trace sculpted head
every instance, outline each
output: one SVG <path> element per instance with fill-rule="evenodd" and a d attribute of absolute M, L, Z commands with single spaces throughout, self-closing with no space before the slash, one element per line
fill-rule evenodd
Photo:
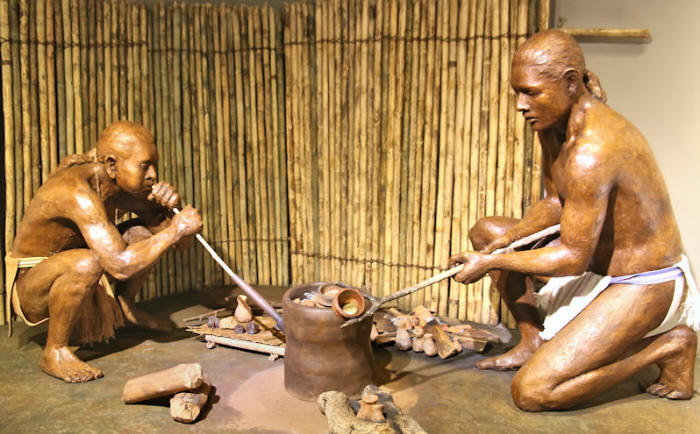
<path fill-rule="evenodd" d="M 153 137 L 147 129 L 140 125 L 129 121 L 117 121 L 108 126 L 102 133 L 97 141 L 96 153 L 97 159 L 104 167 L 109 177 L 113 179 L 121 190 L 133 194 L 143 194 L 148 192 L 155 183 L 157 178 L 156 167 L 158 156 Z"/>
<path fill-rule="evenodd" d="M 604 101 L 605 95 L 601 88 L 595 75 L 585 69 L 585 61 L 580 47 L 573 37 L 559 30 L 547 30 L 533 35 L 517 49 L 512 62 L 511 84 L 517 95 L 516 109 L 521 111 L 534 130 L 544 130 L 555 127 L 565 127 L 572 107 L 583 93 L 590 92 L 594 97 Z"/>

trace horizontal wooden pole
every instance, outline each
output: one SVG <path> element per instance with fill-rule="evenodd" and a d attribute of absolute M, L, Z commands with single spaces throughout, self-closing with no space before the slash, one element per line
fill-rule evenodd
<path fill-rule="evenodd" d="M 610 38 L 633 39 L 648 39 L 651 37 L 650 30 L 641 28 L 639 29 L 615 29 L 593 28 L 561 28 L 561 30 L 577 38 Z"/>

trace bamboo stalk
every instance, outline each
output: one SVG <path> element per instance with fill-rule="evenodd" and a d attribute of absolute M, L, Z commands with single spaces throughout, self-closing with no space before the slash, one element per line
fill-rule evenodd
<path fill-rule="evenodd" d="M 410 106 L 416 111 L 410 110 L 414 114 L 411 121 L 412 129 L 410 141 L 415 142 L 414 147 L 415 160 L 414 165 L 415 171 L 412 178 L 412 192 L 410 200 L 414 207 L 410 218 L 412 243 L 410 250 L 411 254 L 409 260 L 414 266 L 408 270 L 410 282 L 418 282 L 421 276 L 421 272 L 417 265 L 422 265 L 420 255 L 422 249 L 420 233 L 420 221 L 422 205 L 422 196 L 421 175 L 423 167 L 424 155 L 425 98 L 425 87 L 427 68 L 426 62 L 423 60 L 427 58 L 426 48 L 427 30 L 427 8 L 425 2 L 419 1 L 415 6 L 414 16 L 418 17 L 418 25 L 414 27 L 414 40 L 412 44 L 414 61 L 412 75 L 415 83 L 413 87 L 414 101 Z M 411 295 L 409 307 L 412 308 L 421 304 L 423 295 L 420 291 Z"/>
<path fill-rule="evenodd" d="M 390 16 L 389 11 L 390 4 L 389 0 L 385 0 L 377 4 L 377 25 L 380 29 L 381 39 L 381 80 L 379 86 L 381 90 L 381 104 L 379 154 L 379 169 L 378 182 L 382 187 L 379 192 L 378 235 L 378 253 L 377 257 L 381 262 L 378 267 L 377 288 L 378 296 L 385 296 L 392 292 L 389 283 L 390 277 L 386 264 L 387 254 L 387 241 L 389 225 L 387 214 L 387 210 L 390 194 L 390 190 L 386 187 L 388 177 L 387 173 L 391 173 L 389 165 L 388 128 L 384 127 L 389 125 L 389 89 L 390 83 L 389 79 L 390 71 L 389 55 L 390 41 Z"/>
<path fill-rule="evenodd" d="M 372 31 L 374 40 L 371 52 L 372 78 L 370 84 L 371 106 L 371 116 L 370 129 L 371 133 L 370 156 L 368 164 L 370 190 L 371 194 L 369 215 L 370 221 L 368 225 L 370 229 L 370 253 L 372 259 L 380 259 L 380 240 L 379 227 L 381 220 L 380 201 L 380 189 L 379 185 L 381 166 L 381 145 L 380 140 L 381 136 L 382 102 L 381 98 L 382 90 L 382 33 L 383 17 L 381 4 L 377 1 L 372 3 L 373 13 L 370 14 L 370 27 Z M 379 272 L 380 268 L 374 260 L 369 266 L 372 275 L 367 284 L 372 290 L 373 295 L 379 295 L 382 289 L 379 278 Z"/>
<path fill-rule="evenodd" d="M 201 212 L 203 212 L 204 193 L 202 180 L 200 157 L 200 142 L 198 109 L 199 105 L 199 51 L 198 53 L 199 39 L 196 37 L 198 28 L 196 24 L 197 11 L 196 6 L 192 4 L 186 5 L 187 17 L 188 40 L 189 68 L 190 102 L 188 109 L 191 113 L 191 135 L 193 194 L 193 198 L 194 202 Z M 199 290 L 205 286 L 205 277 L 210 263 L 206 257 L 207 253 L 202 249 L 197 246 L 194 253 L 197 259 L 197 273 L 194 280 L 196 286 Z"/>
<path fill-rule="evenodd" d="M 112 50 L 113 50 L 111 33 L 112 29 L 111 24 L 111 6 L 109 1 L 100 2 L 103 6 L 101 19 L 103 23 L 102 27 L 103 31 L 102 40 L 104 44 L 104 92 L 101 97 L 104 101 L 104 128 L 112 123 L 112 112 L 111 108 L 112 104 Z M 152 56 L 143 56 L 151 62 Z M 101 129 L 98 133 L 100 135 Z"/>
<path fill-rule="evenodd" d="M 45 7 L 42 9 L 45 17 L 46 29 L 46 67 L 47 93 L 48 139 L 48 154 L 47 158 L 49 166 L 46 173 L 50 173 L 56 168 L 58 161 L 57 129 L 56 116 L 56 67 L 55 44 L 54 2 L 54 0 L 46 0 Z"/>
<path fill-rule="evenodd" d="M 87 47 L 87 79 L 85 86 L 84 97 L 88 103 L 88 111 L 86 111 L 87 128 L 85 130 L 85 148 L 89 149 L 95 146 L 97 139 L 97 114 L 99 101 L 97 95 L 97 53 L 98 47 L 96 43 L 97 30 L 96 27 L 97 22 L 96 17 L 97 9 L 96 0 L 89 0 L 87 7 L 81 9 L 87 9 L 87 34 L 83 39 Z"/>
<path fill-rule="evenodd" d="M 491 68 L 491 25 L 493 14 L 493 2 L 490 0 L 486 4 L 486 14 L 484 26 L 484 40 L 483 57 L 482 76 L 480 90 L 482 99 L 480 114 L 479 150 L 478 165 L 479 169 L 478 180 L 478 202 L 476 219 L 484 218 L 486 211 L 486 191 L 488 187 L 489 137 L 488 139 L 489 105 L 489 91 Z M 475 283 L 475 321 L 482 322 L 482 307 L 484 304 L 483 292 L 486 279 L 480 281 Z"/>
<path fill-rule="evenodd" d="M 287 214 L 285 162 L 283 133 L 284 125 L 280 126 L 280 122 L 284 122 L 281 115 L 282 109 L 280 102 L 282 98 L 281 91 L 283 84 L 282 72 L 278 65 L 282 65 L 278 58 L 278 32 L 279 26 L 278 22 L 279 16 L 275 9 L 268 9 L 269 17 L 270 70 L 271 88 L 272 131 L 274 143 L 274 169 L 276 181 L 274 185 L 276 226 L 275 237 L 279 240 L 286 238 Z M 277 240 L 278 270 L 278 285 L 288 285 L 288 256 L 286 252 L 286 243 Z"/>
<path fill-rule="evenodd" d="M 301 13 L 304 19 L 300 27 L 302 39 L 305 43 L 301 46 L 302 58 L 301 78 L 302 78 L 301 94 L 304 108 L 302 112 L 303 138 L 302 144 L 303 152 L 302 168 L 305 175 L 302 179 L 304 203 L 303 210 L 303 219 L 306 228 L 313 228 L 314 214 L 318 212 L 314 202 L 311 181 L 315 179 L 312 166 L 315 162 L 312 158 L 312 150 L 316 145 L 312 131 L 313 127 L 311 109 L 311 85 L 310 72 L 307 65 L 312 65 L 311 37 L 309 4 L 301 3 Z M 306 231 L 307 237 L 304 246 L 308 248 L 307 252 L 317 253 L 317 227 L 310 231 Z M 305 267 L 307 273 L 305 277 L 309 282 L 315 280 L 318 274 L 317 261 L 313 258 L 308 258 Z"/>
<path fill-rule="evenodd" d="M 53 5 L 54 39 L 56 45 L 55 56 L 55 66 L 49 68 L 55 72 L 55 89 L 56 99 L 55 116 L 56 128 L 54 129 L 57 133 L 54 163 L 55 166 L 62 158 L 66 156 L 66 114 L 66 98 L 64 58 L 64 36 L 63 21 L 61 7 L 61 0 L 49 0 Z"/>
<path fill-rule="evenodd" d="M 5 78 L 2 82 L 2 91 L 3 121 L 5 172 L 6 179 L 5 194 L 6 205 L 5 209 L 3 253 L 9 253 L 12 247 L 12 242 L 15 232 L 15 215 L 17 211 L 15 207 L 15 174 L 14 149 L 18 147 L 15 141 L 14 126 L 13 96 L 12 81 Z M 2 77 L 12 77 L 12 70 L 17 67 L 12 63 L 12 58 L 10 38 L 10 15 L 9 8 L 11 3 L 7 0 L 1 0 L 0 5 L 0 60 Z M 10 313 L 5 311 L 5 299 L 8 289 L 3 286 L 0 294 L 0 324 L 4 325 L 9 317 Z"/>
<path fill-rule="evenodd" d="M 95 39 L 96 43 L 96 96 L 96 128 L 94 140 L 92 144 L 94 146 L 97 138 L 106 126 L 105 119 L 105 66 L 105 58 L 106 46 L 104 36 L 104 9 L 104 1 L 96 1 L 96 35 Z"/>
<path fill-rule="evenodd" d="M 240 180 L 239 185 L 240 215 L 243 264 L 246 278 L 250 281 L 257 281 L 257 271 L 255 259 L 255 247 L 254 243 L 247 241 L 255 236 L 250 230 L 252 222 L 248 217 L 248 212 L 252 205 L 248 203 L 248 179 L 246 169 L 246 149 L 245 138 L 248 134 L 248 130 L 245 105 L 247 101 L 247 93 L 244 89 L 243 67 L 241 51 L 242 47 L 241 40 L 241 21 L 240 16 L 243 10 L 237 7 L 232 14 L 232 24 L 235 67 L 235 82 L 237 99 L 236 110 L 236 116 L 238 132 L 237 137 L 237 148 L 238 170 Z"/>
<path fill-rule="evenodd" d="M 207 172 L 213 175 L 207 177 L 209 193 L 211 200 L 208 213 L 212 227 L 212 239 L 222 239 L 221 215 L 215 202 L 218 198 L 219 186 L 219 177 L 215 175 L 217 166 L 216 157 L 216 148 L 214 136 L 216 132 L 216 91 L 214 83 L 215 64 L 214 55 L 211 4 L 205 4 L 203 9 L 202 22 L 205 30 L 202 34 L 203 48 L 203 71 L 204 75 L 203 80 L 204 96 L 205 122 L 207 142 L 211 145 L 206 147 L 207 153 Z M 219 285 L 223 283 L 223 275 L 218 267 L 212 269 L 212 285 Z"/>
<path fill-rule="evenodd" d="M 227 244 L 229 258 L 232 259 L 236 266 L 240 266 L 241 260 L 237 244 L 231 242 L 230 240 L 237 238 L 235 229 L 233 204 L 234 202 L 234 182 L 233 169 L 235 165 L 231 150 L 231 130 L 230 101 L 233 100 L 229 84 L 229 77 L 232 72 L 228 67 L 228 53 L 227 40 L 229 36 L 229 31 L 227 26 L 226 13 L 226 8 L 222 5 L 217 9 L 220 24 L 219 39 L 220 61 L 221 77 L 222 107 L 223 139 L 222 143 L 224 154 L 225 187 L 221 189 L 221 193 L 225 196 L 228 241 Z"/>
<path fill-rule="evenodd" d="M 368 181 L 368 165 L 369 161 L 368 152 L 368 128 L 368 115 L 371 111 L 368 96 L 369 55 L 368 51 L 370 33 L 369 28 L 369 0 L 363 0 L 361 15 L 361 36 L 360 69 L 361 73 L 360 82 L 360 107 L 361 105 L 359 138 L 360 146 L 359 175 L 359 202 L 358 207 L 360 211 L 359 217 L 358 246 L 358 259 L 367 257 L 369 246 L 367 231 L 368 221 L 368 197 L 367 193 L 369 188 Z M 365 264 L 358 263 L 358 277 L 357 284 L 366 285 L 367 278 Z"/>
<path fill-rule="evenodd" d="M 32 0 L 29 4 L 29 40 L 29 75 L 30 79 L 29 84 L 29 103 L 30 117 L 31 139 L 30 143 L 31 149 L 31 177 L 32 195 L 39 187 L 41 183 L 41 155 L 40 132 L 39 97 L 39 72 L 37 50 L 38 52 L 37 35 L 38 31 L 36 23 L 37 11 L 37 2 Z"/>
<path fill-rule="evenodd" d="M 245 141 L 245 152 L 246 194 L 250 202 L 247 208 L 248 236 L 250 240 L 248 246 L 251 264 L 251 279 L 259 283 L 262 279 L 262 254 L 259 243 L 254 240 L 260 237 L 260 220 L 256 218 L 258 206 L 259 196 L 256 192 L 254 164 L 254 148 L 253 141 L 257 142 L 254 128 L 253 107 L 251 103 L 251 95 L 254 91 L 250 86 L 250 59 L 248 39 L 249 26 L 247 8 L 240 8 L 240 26 L 241 30 L 240 45 L 243 52 L 241 56 L 242 66 L 245 124 L 246 137 L 251 139 Z"/>
<path fill-rule="evenodd" d="M 146 7 L 142 4 L 139 8 L 139 30 L 140 34 L 138 42 L 138 52 L 141 58 L 141 72 L 143 77 L 140 84 L 141 90 L 142 124 L 150 131 L 152 127 L 151 114 L 150 109 L 152 109 L 149 90 L 151 86 L 149 66 L 147 48 L 147 24 L 148 20 Z"/>
<path fill-rule="evenodd" d="M 24 207 L 28 206 L 32 193 L 32 182 L 31 169 L 32 159 L 31 136 L 30 97 L 30 69 L 29 38 L 29 3 L 25 0 L 20 1 L 19 38 L 20 36 L 20 60 L 21 94 L 22 132 L 23 166 L 23 197 Z M 21 214 L 25 213 L 23 208 Z"/>
<path fill-rule="evenodd" d="M 196 203 L 200 198 L 194 183 L 196 178 L 194 173 L 195 167 L 193 160 L 193 149 L 195 145 L 195 138 L 196 134 L 193 125 L 193 108 L 196 104 L 194 80 L 192 76 L 192 40 L 191 33 L 192 29 L 190 9 L 182 2 L 178 7 L 183 23 L 180 30 L 180 36 L 182 43 L 182 51 L 180 52 L 182 72 L 182 127 L 184 154 L 184 179 L 185 195 L 188 203 Z M 189 259 L 190 275 L 189 289 L 200 289 L 203 269 L 203 258 L 196 249 L 190 249 L 186 257 Z"/>
<path fill-rule="evenodd" d="M 82 154 L 84 151 L 82 96 L 81 68 L 80 29 L 80 8 L 77 0 L 70 0 L 71 17 L 70 30 L 71 42 L 74 48 L 71 50 L 72 60 L 72 70 L 74 117 L 74 121 L 75 153 Z"/>
<path fill-rule="evenodd" d="M 217 189 L 215 198 L 218 203 L 214 212 L 218 213 L 219 219 L 217 234 L 216 236 L 222 241 L 221 246 L 221 250 L 224 257 L 230 258 L 228 243 L 224 241 L 229 239 L 226 212 L 226 204 L 227 200 L 224 187 L 225 179 L 224 145 L 223 104 L 221 92 L 222 87 L 221 58 L 221 47 L 219 35 L 220 35 L 218 16 L 215 9 L 209 9 L 210 28 L 213 38 L 213 63 L 211 67 L 213 71 L 213 77 L 214 97 L 210 102 L 214 104 L 213 112 L 214 130 L 215 135 L 212 152 L 215 157 L 213 161 L 212 169 L 216 172 Z"/>
<path fill-rule="evenodd" d="M 402 109 L 398 133 L 400 148 L 399 217 L 399 245 L 404 246 L 398 250 L 398 263 L 407 264 L 407 255 L 410 251 L 410 241 L 408 235 L 409 224 L 407 224 L 409 211 L 409 181 L 413 174 L 412 151 L 412 144 L 410 136 L 410 112 L 414 106 L 409 104 L 412 83 L 415 79 L 410 72 L 414 61 L 409 50 L 404 48 L 404 69 L 398 72 L 404 77 L 399 103 Z M 410 269 L 403 266 L 397 269 L 398 275 L 397 287 L 409 286 L 408 279 Z M 410 14 L 414 8 L 407 6 L 406 32 L 404 37 L 408 37 L 413 30 L 413 18 Z M 409 310 L 410 298 L 401 298 L 398 303 L 401 308 Z M 402 41 L 403 46 L 407 44 Z M 408 109 L 403 110 L 404 106 Z"/>
<path fill-rule="evenodd" d="M 181 58 L 183 41 L 181 37 L 182 20 L 181 5 L 177 4 L 168 9 L 172 17 L 171 46 L 169 57 L 172 61 L 171 65 L 173 89 L 173 108 L 172 127 L 174 131 L 174 144 L 173 149 L 174 153 L 177 185 L 184 203 L 192 198 L 186 175 L 186 165 L 187 161 L 183 122 L 183 97 L 183 75 Z M 178 268 L 179 275 L 177 280 L 181 284 L 177 286 L 179 291 L 189 291 L 192 287 L 192 273 L 191 250 L 177 252 L 178 261 L 182 262 L 182 268 Z"/>
<path fill-rule="evenodd" d="M 292 6 L 285 6 L 283 10 L 284 17 L 283 22 L 283 44 L 286 65 L 285 96 L 286 117 L 285 122 L 285 138 L 287 146 L 287 161 L 289 209 L 290 221 L 289 231 L 290 239 L 290 247 L 291 285 L 298 281 L 299 271 L 299 256 L 295 253 L 299 248 L 297 232 L 297 191 L 295 182 L 296 176 L 295 147 L 294 112 L 295 105 L 294 100 L 295 95 L 294 88 L 297 80 L 294 65 L 294 56 L 296 49 L 292 43 L 296 41 L 295 34 L 294 10 Z"/>
<path fill-rule="evenodd" d="M 341 258 L 339 277 L 346 280 L 351 278 L 351 265 L 347 259 L 350 255 L 348 244 L 348 233 L 351 227 L 349 223 L 350 209 L 347 205 L 350 195 L 349 187 L 350 177 L 348 170 L 348 163 L 351 144 L 350 121 L 350 92 L 351 88 L 350 81 L 350 71 L 347 65 L 351 65 L 353 52 L 349 43 L 351 27 L 349 2 L 341 2 L 339 18 L 340 30 L 339 35 L 341 39 L 342 53 L 341 63 L 336 67 L 341 71 L 340 78 L 340 93 L 339 97 L 340 107 L 340 135 L 337 140 L 340 147 L 339 163 L 339 172 L 338 179 L 340 183 L 340 194 L 345 200 L 340 210 L 340 223 L 341 231 L 338 242 L 338 251 Z"/>
<path fill-rule="evenodd" d="M 361 147 L 359 138 L 360 132 L 360 121 L 362 114 L 360 103 L 361 84 L 360 69 L 360 49 L 358 41 L 361 37 L 359 24 L 361 0 L 357 0 L 350 3 L 349 8 L 349 39 L 352 43 L 351 56 L 353 67 L 350 72 L 349 79 L 349 109 L 350 127 L 349 134 L 350 158 L 348 162 L 349 182 L 348 187 L 350 210 L 349 214 L 348 243 L 348 256 L 353 259 L 349 264 L 349 280 L 352 284 L 360 286 L 359 275 L 361 268 L 356 260 L 360 258 L 358 238 L 359 226 L 359 191 L 360 185 L 359 172 Z"/>
<path fill-rule="evenodd" d="M 550 12 L 551 0 L 538 0 L 538 20 L 537 27 L 538 31 L 545 30 L 549 28 L 550 20 Z M 649 37 L 647 29 L 646 37 Z M 618 32 L 613 33 L 619 33 L 619 29 Z"/>
<path fill-rule="evenodd" d="M 49 133 L 48 129 L 49 119 L 48 109 L 47 56 L 46 50 L 47 46 L 46 11 L 46 0 L 37 0 L 36 7 L 37 55 L 38 79 L 38 102 L 40 137 L 40 142 L 41 180 L 45 181 L 48 177 L 50 169 Z"/>
<path fill-rule="evenodd" d="M 514 180 L 513 189 L 514 211 L 514 217 L 520 218 L 523 212 L 522 208 L 523 194 L 523 177 L 517 175 L 524 173 L 524 132 L 525 124 L 523 116 L 516 116 L 514 122 L 515 127 L 514 154 Z M 527 28 L 527 0 L 519 0 L 518 4 L 516 33 L 518 46 L 524 41 Z"/>
<path fill-rule="evenodd" d="M 16 41 L 11 45 L 12 71 L 12 83 L 13 107 L 14 138 L 15 142 L 14 151 L 14 160 L 15 174 L 14 178 L 15 198 L 14 219 L 15 217 L 15 228 L 19 226 L 24 211 L 23 178 L 23 142 L 24 124 L 21 106 L 22 99 L 21 72 L 21 48 L 22 42 L 20 38 L 20 33 L 19 26 L 20 22 L 18 0 L 10 0 L 9 14 L 10 28 L 10 37 L 12 41 Z M 13 232 L 11 240 L 15 237 Z"/>
<path fill-rule="evenodd" d="M 615 29 L 593 28 L 560 28 L 560 30 L 576 38 L 584 39 L 591 38 L 604 38 L 627 39 L 632 39 L 649 40 L 651 37 L 650 29 L 646 28 Z M 538 29 L 543 30 L 549 28 L 548 24 L 549 20 L 549 9 L 545 12 L 543 8 L 541 12 Z M 540 7 L 546 2 L 540 2 Z M 547 22 L 547 25 L 542 24 Z"/>
<path fill-rule="evenodd" d="M 261 20 L 260 40 L 261 46 L 260 57 L 262 62 L 263 78 L 263 86 L 265 90 L 265 102 L 264 111 L 266 146 L 265 154 L 267 173 L 266 177 L 268 198 L 267 202 L 268 214 L 268 227 L 267 236 L 269 240 L 267 244 L 270 252 L 271 267 L 270 272 L 270 284 L 279 285 L 282 265 L 280 261 L 281 257 L 280 244 L 272 240 L 278 239 L 277 235 L 279 208 L 278 194 L 276 186 L 279 174 L 276 169 L 277 153 L 274 126 L 276 113 L 273 115 L 273 96 L 276 92 L 275 84 L 272 80 L 270 60 L 270 22 L 271 8 L 267 5 L 260 10 Z"/>
<path fill-rule="evenodd" d="M 251 68 L 255 68 L 251 63 L 251 56 L 249 35 L 252 31 L 248 8 L 242 8 L 240 12 L 242 64 L 243 83 L 246 137 L 245 155 L 246 163 L 246 180 L 245 184 L 250 203 L 247 209 L 247 220 L 249 224 L 249 240 L 248 244 L 250 251 L 251 269 L 254 270 L 255 282 L 261 282 L 263 277 L 262 248 L 259 240 L 262 236 L 261 231 L 259 186 L 256 179 L 257 169 L 257 127 L 255 108 L 255 91 L 254 82 L 251 86 Z"/>
<path fill-rule="evenodd" d="M 94 9 L 89 7 L 88 0 L 77 0 L 76 5 L 78 12 L 78 29 L 79 61 L 79 65 L 80 85 L 79 89 L 81 112 L 82 117 L 79 121 L 82 136 L 82 149 L 81 153 L 86 151 L 90 146 L 89 121 L 91 102 L 89 96 L 89 86 L 90 78 L 88 62 L 89 55 L 88 28 L 88 9 Z"/>
<path fill-rule="evenodd" d="M 346 275 L 349 282 L 356 285 L 357 273 L 357 264 L 354 260 L 358 258 L 357 247 L 355 243 L 357 231 L 357 208 L 358 203 L 356 199 L 357 191 L 357 164 L 359 149 L 357 142 L 358 130 L 357 121 L 360 114 L 357 102 L 359 90 L 356 84 L 358 80 L 356 76 L 358 70 L 357 63 L 357 7 L 358 1 L 351 1 L 348 5 L 348 57 L 350 64 L 354 66 L 348 72 L 348 136 L 346 144 L 348 150 L 346 163 L 347 171 L 347 190 L 348 206 L 345 257 L 350 259 L 346 265 Z"/>
<path fill-rule="evenodd" d="M 330 206 L 329 208 L 327 190 L 330 180 L 325 167 L 329 160 L 327 135 L 328 131 L 327 117 L 328 109 L 328 96 L 326 71 L 327 47 L 327 40 L 325 22 L 325 16 L 328 6 L 328 2 L 316 2 L 314 15 L 315 21 L 315 41 L 317 54 L 315 68 L 318 92 L 321 96 L 318 100 L 316 106 L 318 125 L 318 157 L 319 161 L 318 180 L 319 187 L 318 200 L 319 238 L 320 254 L 325 257 L 318 259 L 320 271 L 319 280 L 333 279 L 328 274 L 328 260 L 324 258 L 329 255 L 330 241 L 329 230 Z"/>
<path fill-rule="evenodd" d="M 127 57 L 128 61 L 127 66 L 128 72 L 127 76 L 129 92 L 128 105 L 128 116 L 130 120 L 137 123 L 141 123 L 140 102 L 140 90 L 139 86 L 140 66 L 138 63 L 138 57 L 136 43 L 138 36 L 138 6 L 130 4 L 127 11 Z"/>
<path fill-rule="evenodd" d="M 152 90 L 153 112 L 157 114 L 154 118 L 153 131 L 154 139 L 159 153 L 158 168 L 159 179 L 165 176 L 164 165 L 164 161 L 167 157 L 163 154 L 162 137 L 162 121 L 163 117 L 160 114 L 162 110 L 162 102 L 161 95 L 163 82 L 160 79 L 160 63 L 159 38 L 160 32 L 158 26 L 158 10 L 156 4 L 150 10 L 149 24 L 151 29 L 149 33 L 149 47 L 150 51 L 149 60 L 151 64 L 151 70 L 155 78 Z M 154 298 L 163 294 L 167 289 L 166 270 L 167 264 L 167 260 L 163 254 L 154 270 L 154 279 L 155 283 L 154 287 L 147 292 L 147 298 Z M 112 69 L 113 83 L 112 87 L 118 87 L 118 81 L 116 73 L 118 66 L 116 62 L 117 57 L 117 47 L 113 45 L 111 50 L 114 61 L 114 66 Z M 113 120 L 118 119 L 118 96 L 114 94 L 115 99 L 112 100 L 112 111 Z M 116 28 L 116 22 L 111 25 L 112 29 L 113 41 Z M 116 9 L 112 9 L 112 13 L 116 13 Z"/>
<path fill-rule="evenodd" d="M 457 47 L 456 80 L 457 86 L 454 141 L 455 141 L 454 157 L 455 161 L 454 174 L 455 180 L 453 190 L 451 252 L 455 253 L 462 251 L 462 237 L 466 238 L 467 234 L 461 231 L 461 225 L 463 201 L 463 180 L 466 176 L 464 161 L 464 148 L 468 146 L 465 135 L 465 112 L 466 78 L 467 68 L 466 64 L 468 24 L 468 4 L 465 0 L 457 4 Z M 449 282 L 448 316 L 458 318 L 466 300 L 462 300 L 462 290 L 463 286 L 455 282 Z"/>
<path fill-rule="evenodd" d="M 475 224 L 478 217 L 478 187 L 479 153 L 480 114 L 481 98 L 481 89 L 480 84 L 482 79 L 483 53 L 483 41 L 485 12 L 484 9 L 484 2 L 477 2 L 475 36 L 476 40 L 474 44 L 474 74 L 472 82 L 472 96 L 470 154 L 469 209 L 469 222 L 468 227 L 471 228 Z M 467 315 L 467 320 L 475 320 L 477 317 L 477 288 L 472 284 L 468 289 L 469 308 Z"/>
<path fill-rule="evenodd" d="M 487 173 L 486 216 L 494 215 L 495 207 L 497 181 L 496 176 L 497 168 L 496 168 L 498 153 L 498 136 L 499 128 L 505 128 L 499 122 L 499 74 L 500 46 L 499 37 L 501 22 L 501 15 L 500 0 L 492 0 L 491 43 L 491 65 L 489 87 L 489 124 Z M 492 282 L 490 278 L 483 280 L 482 296 L 481 322 L 494 325 L 497 321 L 496 311 L 491 307 L 497 303 L 492 303 L 493 298 Z"/>
<path fill-rule="evenodd" d="M 269 137 L 266 126 L 266 113 L 265 108 L 268 103 L 264 83 L 266 79 L 262 61 L 263 55 L 263 49 L 261 22 L 261 8 L 252 8 L 253 30 L 252 35 L 249 32 L 249 38 L 252 36 L 251 45 L 255 49 L 251 51 L 251 60 L 255 59 L 255 71 L 254 75 L 256 91 L 256 103 L 255 108 L 259 143 L 257 151 L 260 177 L 257 181 L 260 185 L 261 225 L 263 242 L 261 242 L 262 250 L 262 259 L 264 266 L 264 273 L 262 279 L 257 281 L 262 284 L 271 284 L 271 271 L 274 266 L 274 251 L 268 241 L 270 237 L 270 207 L 268 182 L 270 169 L 268 163 L 269 147 Z"/>
<path fill-rule="evenodd" d="M 438 35 L 437 28 L 441 17 L 435 3 L 428 0 L 428 35 L 436 35 L 428 40 L 427 52 L 432 54 L 428 59 L 427 85 L 426 92 L 426 120 L 429 124 L 425 131 L 424 148 L 428 150 L 429 156 L 425 161 L 423 173 L 423 188 L 422 195 L 425 199 L 423 209 L 428 211 L 421 214 L 421 222 L 422 232 L 421 237 L 422 253 L 422 264 L 432 264 L 434 248 L 434 239 L 436 182 L 434 174 L 437 166 L 437 148 L 434 138 L 438 136 L 439 120 L 439 107 L 435 102 L 439 100 L 440 84 L 440 75 L 436 69 L 436 65 L 440 63 L 441 50 L 437 49 L 436 39 Z M 432 298 L 432 291 L 425 291 L 423 304 L 430 305 Z M 423 270 L 423 277 L 429 277 L 431 270 Z"/>
<path fill-rule="evenodd" d="M 119 111 L 119 97 L 120 93 L 119 84 L 120 82 L 119 77 L 120 73 L 119 64 L 119 40 L 118 17 L 118 5 L 115 0 L 110 2 L 110 29 L 111 51 L 111 117 L 111 122 L 121 119 Z M 152 34 L 157 35 L 155 31 Z"/>

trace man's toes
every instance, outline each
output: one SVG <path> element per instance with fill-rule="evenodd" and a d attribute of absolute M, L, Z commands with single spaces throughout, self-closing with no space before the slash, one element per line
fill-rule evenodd
<path fill-rule="evenodd" d="M 679 391 L 676 390 L 672 391 L 666 395 L 666 398 L 671 399 L 678 400 L 682 400 L 691 399 L 689 398 L 693 395 L 692 394 L 686 393 Z"/>
<path fill-rule="evenodd" d="M 662 397 L 667 395 L 673 390 L 667 386 L 661 383 L 657 383 L 653 384 L 647 388 L 647 392 L 654 395 Z"/>

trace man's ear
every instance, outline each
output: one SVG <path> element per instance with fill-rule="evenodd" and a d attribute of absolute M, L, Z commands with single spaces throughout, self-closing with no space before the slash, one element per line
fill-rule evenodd
<path fill-rule="evenodd" d="M 112 179 L 116 179 L 116 173 L 117 175 L 116 166 L 116 156 L 112 155 L 107 155 L 104 160 L 105 162 L 104 166 L 108 176 Z"/>
<path fill-rule="evenodd" d="M 572 93 L 576 92 L 577 85 L 577 81 L 579 78 L 579 72 L 572 68 L 565 70 L 563 77 L 566 81 L 567 85 L 567 89 Z"/>

